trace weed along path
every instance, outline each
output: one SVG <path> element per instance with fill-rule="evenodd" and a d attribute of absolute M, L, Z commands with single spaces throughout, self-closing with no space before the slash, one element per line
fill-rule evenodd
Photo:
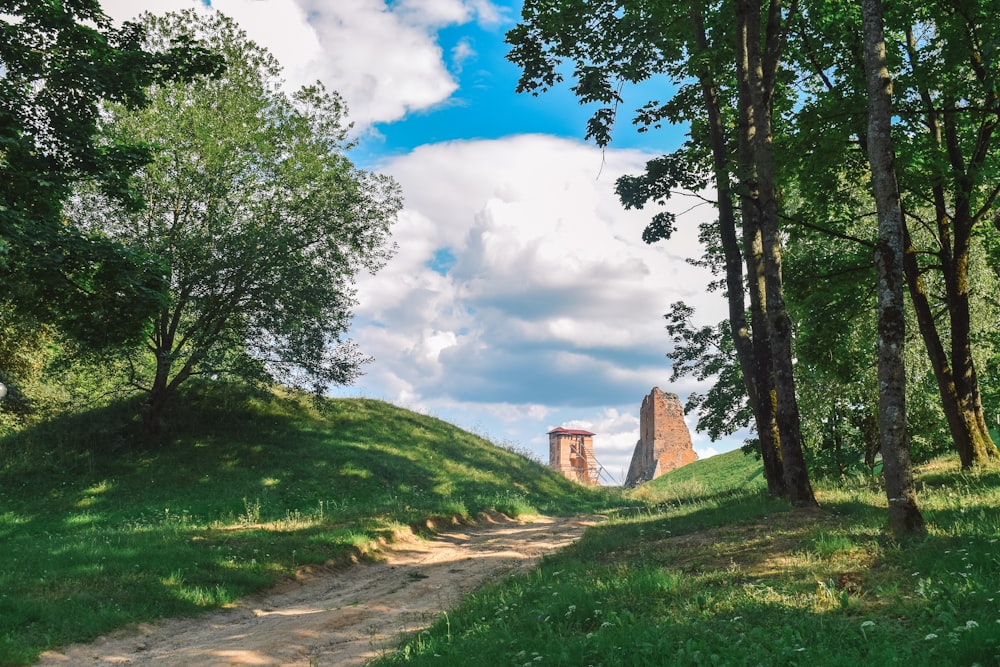
<path fill-rule="evenodd" d="M 310 666 L 317 665 L 359 665 L 396 645 L 405 634 L 424 629 L 473 590 L 491 579 L 529 569 L 539 558 L 577 540 L 585 528 L 598 522 L 595 517 L 539 518 L 524 522 L 489 516 L 475 526 L 451 528 L 429 540 L 407 539 L 386 547 L 383 560 L 319 574 L 307 573 L 265 594 L 243 600 L 237 607 L 189 619 L 174 619 L 110 635 L 91 644 L 75 645 L 43 654 L 39 665 L 149 665 L 157 667 L 255 665 Z"/>

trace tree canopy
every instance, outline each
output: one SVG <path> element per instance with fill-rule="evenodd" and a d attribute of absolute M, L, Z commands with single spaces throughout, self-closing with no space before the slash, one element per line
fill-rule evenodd
<path fill-rule="evenodd" d="M 329 385 L 350 382 L 364 360 L 346 336 L 354 301 L 354 279 L 360 270 L 377 271 L 391 254 L 389 229 L 401 204 L 398 188 L 392 179 L 356 168 L 349 160 L 345 108 L 339 96 L 316 84 L 288 94 L 281 88 L 280 67 L 266 50 L 252 42 L 231 20 L 215 11 L 207 17 L 190 11 L 158 17 L 146 16 L 150 50 L 157 51 L 191 30 L 228 62 L 226 72 L 219 78 L 157 84 L 148 89 L 148 104 L 139 110 L 122 105 L 108 105 L 100 138 L 109 147 L 132 138 L 155 148 L 152 160 L 136 172 L 133 188 L 145 206 L 129 207 L 93 188 L 80 199 L 71 212 L 83 227 L 162 260 L 170 293 L 151 320 L 146 348 L 131 355 L 134 383 L 150 394 L 147 433 L 155 432 L 164 405 L 178 385 L 194 375 L 268 379 L 321 392 Z"/>
<path fill-rule="evenodd" d="M 139 204 L 128 184 L 131 173 L 149 158 L 148 147 L 129 137 L 112 144 L 95 140 L 101 102 L 107 99 L 135 109 L 146 104 L 145 88 L 152 83 L 217 73 L 222 62 L 195 43 L 188 34 L 178 34 L 169 47 L 153 52 L 143 49 L 144 27 L 132 22 L 115 29 L 96 0 L 64 0 L 60 2 L 5 0 L 0 5 L 0 277 L 6 288 L 0 306 L 41 322 L 57 323 L 62 330 L 96 347 L 135 337 L 141 330 L 136 324 L 156 307 L 164 287 L 156 258 L 80 229 L 64 220 L 62 206 L 74 183 L 90 180 L 111 196 L 131 205 Z"/>

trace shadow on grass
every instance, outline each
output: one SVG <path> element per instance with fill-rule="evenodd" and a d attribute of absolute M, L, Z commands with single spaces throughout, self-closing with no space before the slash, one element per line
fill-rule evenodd
<path fill-rule="evenodd" d="M 382 402 L 365 400 L 314 401 L 298 396 L 277 397 L 225 388 L 191 392 L 168 413 L 165 434 L 152 444 L 134 439 L 139 400 L 64 416 L 0 441 L 0 535 L 14 557 L 0 561 L 0 588 L 5 594 L 0 611 L 0 664 L 15 663 L 51 645 L 87 639 L 121 624 L 214 608 L 283 578 L 302 565 L 349 561 L 407 525 L 436 517 L 471 516 L 507 504 L 550 513 L 587 513 L 609 499 L 603 492 L 582 488 L 538 464 L 434 418 L 417 415 Z"/>

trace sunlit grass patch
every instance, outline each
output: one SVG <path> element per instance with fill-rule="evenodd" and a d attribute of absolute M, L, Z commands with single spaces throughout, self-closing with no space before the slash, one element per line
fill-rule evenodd
<path fill-rule="evenodd" d="M 1000 565 L 997 559 L 999 502 L 990 470 L 969 474 L 936 466 L 917 475 L 921 501 L 931 522 L 926 540 L 899 544 L 886 534 L 885 496 L 876 479 L 857 478 L 846 484 L 817 483 L 821 510 L 794 510 L 753 490 L 732 486 L 742 464 L 751 463 L 734 455 L 719 465 L 728 471 L 720 488 L 712 486 L 712 459 L 700 463 L 705 474 L 698 483 L 668 479 L 631 496 L 649 501 L 613 514 L 611 520 L 590 529 L 579 543 L 545 562 L 537 572 L 482 590 L 429 630 L 377 664 L 462 665 L 469 655 L 496 655 L 496 664 L 528 665 L 824 665 L 903 664 L 917 666 L 996 664 L 1000 656 Z"/>
<path fill-rule="evenodd" d="M 373 557 L 384 545 L 412 534 L 411 526 L 425 526 L 426 520 L 474 520 L 483 511 L 511 514 L 589 512 L 615 499 L 600 490 L 584 489 L 534 462 L 437 419 L 371 400 L 320 401 L 288 391 L 273 395 L 217 384 L 199 388 L 169 416 L 164 439 L 148 449 L 128 441 L 131 406 L 114 406 L 46 424 L 0 441 L 0 533 L 7 556 L 0 563 L 0 664 L 28 664 L 45 648 L 90 639 L 122 625 L 216 608 L 292 575 L 301 567 L 334 567 Z M 98 426 L 102 437 L 90 437 L 90 425 Z"/>

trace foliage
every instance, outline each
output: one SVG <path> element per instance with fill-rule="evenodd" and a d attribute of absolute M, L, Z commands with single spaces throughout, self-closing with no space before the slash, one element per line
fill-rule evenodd
<path fill-rule="evenodd" d="M 158 411 L 176 387 L 193 375 L 226 375 L 280 382 L 321 392 L 329 385 L 351 382 L 364 359 L 345 337 L 354 301 L 353 279 L 361 271 L 377 271 L 389 255 L 388 230 L 401 204 L 397 187 L 389 178 L 356 169 L 344 154 L 350 148 L 341 97 L 316 84 L 287 95 L 280 87 L 280 67 L 268 52 L 248 40 L 231 20 L 215 12 L 209 18 L 190 11 L 146 20 L 153 50 L 191 30 L 226 58 L 227 72 L 218 79 L 157 85 L 148 91 L 149 105 L 138 111 L 121 106 L 109 106 L 102 139 L 112 145 L 133 137 L 157 148 L 153 160 L 136 173 L 135 188 L 147 205 L 136 211 L 91 191 L 73 210 L 80 223 L 134 248 L 163 258 L 168 275 L 169 298 L 151 321 L 146 349 L 155 361 L 150 374 L 136 357 L 134 382 L 150 393 L 150 431 L 155 431 Z"/>
<path fill-rule="evenodd" d="M 438 420 L 371 400 L 319 400 L 289 391 L 274 394 L 213 382 L 189 384 L 190 396 L 173 411 L 170 446 L 152 452 L 136 448 L 130 434 L 136 399 L 64 415 L 0 440 L 0 530 L 7 554 L 0 567 L 0 664 L 27 664 L 48 647 L 90 639 L 123 625 L 214 609 L 292 575 L 300 567 L 312 564 L 346 564 L 354 556 L 371 557 L 379 538 L 393 539 L 396 532 L 431 518 L 473 519 L 488 508 L 517 513 L 596 511 L 610 498 L 574 483 L 543 466 Z"/>
<path fill-rule="evenodd" d="M 912 249 L 905 254 L 906 276 L 926 349 L 937 373 L 942 405 L 949 418 L 952 441 L 966 465 L 998 453 L 988 440 L 978 400 L 981 351 L 972 349 L 983 342 L 969 330 L 975 327 L 977 292 L 990 295 L 989 286 L 973 279 L 968 269 L 983 254 L 979 239 L 996 237 L 995 205 L 998 194 L 996 121 L 999 110 L 996 85 L 1000 64 L 994 56 L 997 14 L 987 2 L 957 3 L 945 0 L 925 3 L 899 3 L 885 9 L 886 57 L 892 84 L 892 136 L 903 209 Z M 810 7 L 796 22 L 797 64 L 803 83 L 797 122 L 789 125 L 789 167 L 812 209 L 836 214 L 816 219 L 821 227 L 836 228 L 845 220 L 857 219 L 874 208 L 855 192 L 862 183 L 852 175 L 868 171 L 860 163 L 867 158 L 866 93 L 862 71 L 859 5 L 837 1 Z"/>
<path fill-rule="evenodd" d="M 671 362 L 671 383 L 689 374 L 700 382 L 713 379 L 713 383 L 706 394 L 691 391 L 684 406 L 685 413 L 694 412 L 698 414 L 697 430 L 708 434 L 715 441 L 740 429 L 753 425 L 753 418 L 746 396 L 746 390 L 735 354 L 728 322 L 724 321 L 715 326 L 695 327 L 692 322 L 693 309 L 681 302 L 676 302 L 665 317 L 668 322 L 667 331 L 674 344 L 667 357 Z"/>
<path fill-rule="evenodd" d="M 142 49 L 143 29 L 132 22 L 115 29 L 95 0 L 65 0 L 58 2 L 3 1 L 0 5 L 0 279 L 7 289 L 4 306 L 42 323 L 57 323 L 63 330 L 96 347 L 136 337 L 142 317 L 155 310 L 164 289 L 156 258 L 64 223 L 61 206 L 75 181 L 91 180 L 109 195 L 134 205 L 138 203 L 129 189 L 129 175 L 148 158 L 147 146 L 130 137 L 109 145 L 95 142 L 100 102 L 107 99 L 135 109 L 146 104 L 144 88 L 156 81 L 185 79 L 217 72 L 221 63 L 184 34 L 155 54 Z"/>
<path fill-rule="evenodd" d="M 1000 587 L 993 546 L 1000 534 L 996 469 L 969 475 L 937 462 L 918 472 L 922 508 L 931 525 L 928 537 L 905 546 L 883 538 L 886 498 L 873 477 L 857 478 L 849 484 L 819 485 L 816 494 L 825 510 L 794 510 L 762 493 L 764 484 L 743 486 L 739 480 L 760 472 L 760 465 L 737 451 L 687 465 L 637 489 L 642 493 L 662 492 L 655 510 L 620 516 L 588 531 L 579 543 L 544 562 L 535 572 L 501 581 L 475 593 L 434 625 L 376 661 L 376 665 L 464 665 L 470 655 L 492 655 L 495 662 L 523 667 L 538 665 L 816 665 L 848 667 L 872 662 L 926 666 L 942 664 L 993 664 L 1000 646 L 1000 627 L 994 596 Z"/>

